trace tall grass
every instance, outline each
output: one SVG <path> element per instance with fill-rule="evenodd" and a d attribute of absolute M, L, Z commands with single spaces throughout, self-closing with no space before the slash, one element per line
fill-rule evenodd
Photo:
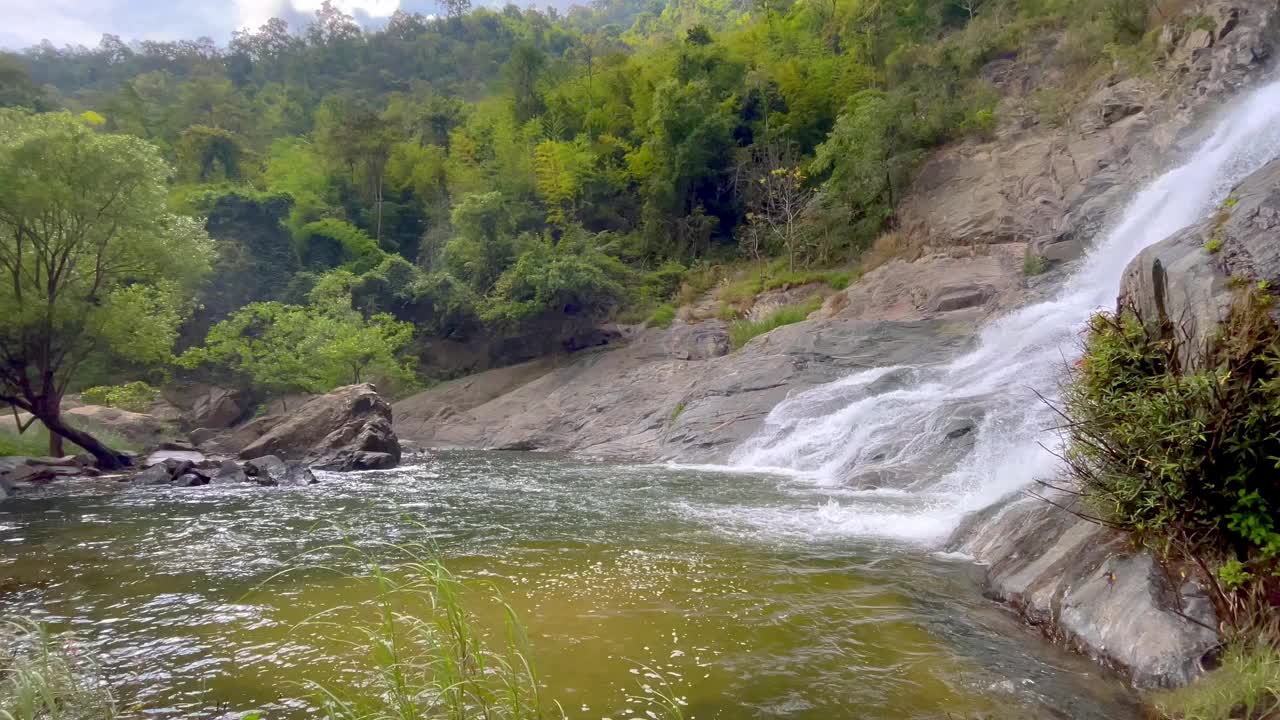
<path fill-rule="evenodd" d="M 0 624 L 0 720 L 109 720 L 116 716 L 115 700 L 90 658 L 76 652 L 73 640 L 67 635 L 55 635 L 39 624 L 26 620 L 8 620 Z"/>
<path fill-rule="evenodd" d="M 528 652 L 525 632 L 515 612 L 495 591 L 492 596 L 500 606 L 504 620 L 500 643 L 490 642 L 463 601 L 464 586 L 426 547 L 389 545 L 403 558 L 390 570 L 357 549 L 369 570 L 366 580 L 374 591 L 374 599 L 365 607 L 333 608 L 303 623 L 307 626 L 325 626 L 346 631 L 353 627 L 367 661 L 356 684 L 344 687 L 311 680 L 305 687 L 328 719 L 342 720 L 538 720 L 553 717 L 541 696 L 540 683 Z"/>
<path fill-rule="evenodd" d="M 559 703 L 545 699 L 523 625 L 515 611 L 492 586 L 479 593 L 467 587 L 436 558 L 432 549 L 419 544 L 379 545 L 400 557 L 394 565 L 384 565 L 360 549 L 344 544 L 369 571 L 360 579 L 370 584 L 375 597 L 362 607 L 341 607 L 326 611 L 301 624 L 327 626 L 348 634 L 354 626 L 366 662 L 356 682 L 341 687 L 320 682 L 306 682 L 308 694 L 330 720 L 549 720 L 567 717 Z M 655 720 L 683 720 L 683 701 L 666 682 L 645 697 L 630 698 L 646 704 L 645 717 Z M 494 633 L 468 609 L 467 600 L 485 599 L 496 603 L 501 615 L 501 633 Z"/>

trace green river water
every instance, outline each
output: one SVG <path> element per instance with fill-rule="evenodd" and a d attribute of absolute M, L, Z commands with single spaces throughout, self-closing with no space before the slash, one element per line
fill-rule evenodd
<path fill-rule="evenodd" d="M 336 551 L 319 553 L 334 568 L 289 574 L 266 583 L 307 551 L 345 541 L 377 551 L 381 542 L 433 542 L 447 565 L 471 584 L 492 583 L 523 616 L 547 695 L 559 701 L 569 718 L 643 718 L 643 688 L 656 673 L 684 703 L 688 719 L 785 718 L 800 720 L 1013 718 L 1136 719 L 1134 699 L 1122 683 L 1081 659 L 1056 650 L 980 593 L 978 568 L 925 551 L 850 537 L 820 523 L 825 491 L 791 479 L 645 466 L 621 466 L 531 454 L 447 453 L 396 471 L 323 477 L 313 488 L 208 487 L 191 489 L 133 488 L 106 481 L 63 485 L 0 504 L 0 603 L 6 612 L 37 616 L 57 629 L 71 629 L 81 645 L 97 654 L 129 717 L 234 718 L 255 709 L 272 718 L 307 717 L 311 710 L 300 682 L 340 678 L 361 663 L 348 647 L 298 625 L 316 613 L 357 602 L 365 586 L 349 578 L 361 569 Z"/>

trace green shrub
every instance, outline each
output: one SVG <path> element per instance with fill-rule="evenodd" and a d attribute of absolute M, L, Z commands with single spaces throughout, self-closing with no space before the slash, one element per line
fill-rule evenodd
<path fill-rule="evenodd" d="M 1280 711 L 1280 651 L 1264 643 L 1256 643 L 1252 646 L 1237 646 L 1229 649 L 1223 656 L 1221 665 L 1217 669 L 1184 688 L 1160 694 L 1155 699 L 1156 707 L 1168 717 L 1184 720 L 1248 720 L 1272 718 Z"/>
<path fill-rule="evenodd" d="M 1272 300 L 1261 292 L 1242 293 L 1222 333 L 1193 367 L 1185 367 L 1187 352 L 1176 332 L 1146 326 L 1133 310 L 1094 316 L 1085 352 L 1064 394 L 1069 442 L 1066 457 L 1088 506 L 1105 523 L 1136 534 L 1152 548 L 1172 557 L 1193 559 L 1204 568 L 1226 567 L 1224 578 L 1215 571 L 1206 578 L 1228 625 L 1242 625 L 1240 598 L 1249 591 L 1246 575 L 1265 577 L 1275 572 L 1280 554 L 1280 485 L 1274 480 L 1280 454 L 1280 336 L 1268 313 Z"/>
<path fill-rule="evenodd" d="M 143 413 L 149 410 L 156 401 L 160 392 L 157 389 L 142 381 L 137 381 L 117 386 L 99 386 L 86 389 L 81 394 L 82 401 L 87 404 L 111 407 L 138 413 Z"/>
<path fill-rule="evenodd" d="M 647 321 L 647 325 L 651 327 L 666 328 L 670 327 L 674 320 L 676 315 L 676 310 L 671 304 L 665 304 L 658 307 L 650 316 Z"/>
<path fill-rule="evenodd" d="M 1034 276 L 1042 274 L 1049 269 L 1049 262 L 1044 256 L 1028 251 L 1024 257 L 1023 273 L 1027 276 Z"/>
<path fill-rule="evenodd" d="M 730 325 L 729 332 L 731 340 L 735 349 L 742 347 L 755 337 L 764 334 L 782 326 L 798 323 L 806 320 L 809 315 L 821 307 L 822 298 L 815 298 L 806 303 L 785 307 L 779 309 L 761 321 L 740 320 L 734 322 Z"/>
<path fill-rule="evenodd" d="M 1211 254 L 1216 254 L 1222 249 L 1223 241 L 1220 237 L 1213 237 L 1205 243 L 1205 250 Z"/>
<path fill-rule="evenodd" d="M 677 291 L 687 270 L 682 264 L 673 260 L 669 260 L 655 270 L 647 273 L 643 277 L 640 290 L 641 299 L 656 302 L 664 302 L 670 299 Z"/>

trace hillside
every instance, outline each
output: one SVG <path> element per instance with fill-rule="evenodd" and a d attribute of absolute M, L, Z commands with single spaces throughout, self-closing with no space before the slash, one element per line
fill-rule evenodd
<path fill-rule="evenodd" d="M 745 260 L 768 264 L 776 286 L 805 268 L 860 268 L 862 255 L 883 232 L 912 227 L 914 206 L 901 204 L 929 149 L 952 140 L 988 138 L 1010 124 L 1059 124 L 1078 95 L 1126 76 L 1150 74 L 1190 26 L 1215 20 L 1136 0 L 1069 2 L 851 2 L 750 5 L 675 3 L 665 8 L 602 3 L 566 13 L 481 9 L 437 19 L 398 12 L 384 28 L 370 33 L 330 5 L 303 29 L 278 21 L 238 34 L 226 49 L 201 41 L 127 43 L 109 36 L 96 49 L 37 46 L 7 60 L 5 103 L 42 110 L 66 109 L 94 118 L 100 132 L 132 134 L 156 145 L 174 169 L 169 201 L 175 212 L 203 216 L 218 248 L 209 279 L 195 290 L 194 313 L 181 327 L 179 349 L 202 345 L 212 326 L 231 317 L 227 332 L 246 327 L 253 303 L 317 306 L 316 291 L 347 293 L 360 314 L 413 324 L 408 345 L 384 322 L 373 334 L 393 341 L 373 372 L 388 390 L 592 344 L 595 326 L 606 320 L 641 321 L 713 269 Z M 355 379 L 330 370 L 282 388 L 271 385 L 257 362 L 225 367 L 211 360 L 197 372 L 268 394 L 291 390 L 321 391 Z M 1001 58 L 1036 58 L 1015 103 L 1002 100 L 1015 80 L 1000 74 Z M 86 376 L 79 386 L 155 377 L 151 367 Z M 290 311 L 262 305 L 273 327 Z"/>

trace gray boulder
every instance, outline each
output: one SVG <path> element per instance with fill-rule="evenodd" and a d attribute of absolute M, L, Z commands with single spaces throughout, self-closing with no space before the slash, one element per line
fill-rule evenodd
<path fill-rule="evenodd" d="M 392 428 L 392 411 L 390 405 L 378 395 L 372 384 L 362 384 L 339 388 L 305 404 L 242 450 L 240 456 L 246 459 L 254 459 L 274 455 L 281 459 L 313 466 L 337 469 L 358 469 L 357 453 L 378 453 L 392 458 L 391 466 L 399 462 L 401 453 L 399 441 Z M 386 458 L 377 458 L 378 465 L 386 466 Z"/>
<path fill-rule="evenodd" d="M 143 468 L 164 463 L 172 464 L 178 462 L 188 462 L 194 465 L 206 462 L 207 458 L 202 452 L 191 450 L 165 450 L 161 449 L 149 454 L 142 462 Z"/>

